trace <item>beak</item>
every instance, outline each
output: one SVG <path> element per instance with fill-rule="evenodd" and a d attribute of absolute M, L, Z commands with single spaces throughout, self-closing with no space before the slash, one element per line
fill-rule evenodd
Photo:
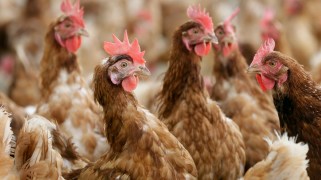
<path fill-rule="evenodd" d="M 248 73 L 259 73 L 262 71 L 258 68 L 260 67 L 256 64 L 253 64 L 252 66 L 252 64 L 248 67 L 247 72 Z"/>
<path fill-rule="evenodd" d="M 218 40 L 214 32 L 210 32 L 212 33 L 208 33 L 207 35 L 203 37 L 203 41 L 210 42 L 216 44 L 218 44 Z"/>
<path fill-rule="evenodd" d="M 138 76 L 145 77 L 152 75 L 151 74 L 148 68 L 144 65 L 141 65 L 137 66 L 137 67 L 136 71 L 135 71 Z"/>
<path fill-rule="evenodd" d="M 78 35 L 80 35 L 84 36 L 89 37 L 89 33 L 83 28 L 80 28 L 77 32 Z"/>

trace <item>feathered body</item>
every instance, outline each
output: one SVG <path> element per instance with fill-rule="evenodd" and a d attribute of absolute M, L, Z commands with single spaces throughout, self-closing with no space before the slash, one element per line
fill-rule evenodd
<path fill-rule="evenodd" d="M 40 96 L 39 81 L 39 65 L 43 51 L 44 44 L 43 39 L 46 30 L 48 14 L 49 5 L 49 1 L 39 0 L 27 0 L 25 3 L 25 7 L 20 15 L 20 17 L 16 20 L 9 24 L 8 31 L 8 41 L 12 49 L 14 49 L 17 56 L 15 65 L 14 74 L 14 80 L 11 85 L 9 94 L 10 98 L 14 100 L 17 104 L 21 106 L 36 105 L 39 103 L 41 95 Z"/>
<path fill-rule="evenodd" d="M 258 163 L 246 172 L 245 177 L 244 175 L 244 180 L 265 180 L 284 179 L 288 179 L 288 180 L 292 179 L 309 180 L 310 178 L 308 177 L 307 170 L 309 160 L 307 160 L 308 145 L 301 143 L 296 143 L 296 139 L 293 137 L 288 137 L 286 133 L 281 136 L 278 135 L 277 139 L 273 141 L 274 140 L 266 139 L 269 146 L 269 153 L 265 159 Z"/>
<path fill-rule="evenodd" d="M 247 169 L 263 159 L 268 154 L 268 147 L 263 138 L 268 137 L 274 140 L 274 131 L 279 129 L 279 125 L 277 113 L 273 104 L 272 98 L 268 94 L 261 91 L 254 78 L 250 77 L 246 72 L 248 66 L 246 61 L 239 49 L 235 32 L 228 20 L 225 21 L 214 29 L 219 41 L 219 45 L 213 45 L 215 54 L 213 72 L 213 78 L 215 82 L 211 92 L 211 98 L 218 102 L 222 111 L 238 125 L 243 136 L 246 149 L 246 169 Z"/>
<path fill-rule="evenodd" d="M 123 89 L 127 77 L 130 78 L 131 74 L 127 74 L 122 81 L 122 85 L 114 84 L 113 77 L 117 76 L 117 71 L 119 63 L 132 67 L 131 62 L 137 63 L 134 58 L 127 55 L 116 55 L 109 58 L 96 67 L 94 77 L 94 98 L 104 107 L 104 120 L 107 137 L 110 144 L 110 150 L 104 155 L 94 164 L 87 167 L 81 171 L 79 179 L 196 179 L 197 175 L 197 171 L 194 163 L 189 153 L 183 146 L 168 130 L 166 126 L 147 110 L 140 106 L 132 93 Z M 145 66 L 139 66 L 139 71 L 144 70 Z"/>
<path fill-rule="evenodd" d="M 8 113 L 12 114 L 11 119 L 12 117 L 11 125 L 10 125 L 15 136 L 18 136 L 20 130 L 25 122 L 25 118 L 27 115 L 22 107 L 19 106 L 8 97 L 4 94 L 0 92 L 0 106 L 4 108 Z"/>
<path fill-rule="evenodd" d="M 296 62 L 295 60 L 283 55 L 279 53 L 274 53 L 269 56 L 282 60 L 282 63 L 289 68 L 289 74 L 287 82 L 280 88 L 276 88 L 274 94 L 273 92 L 274 103 L 279 115 L 281 128 L 285 131 L 289 133 L 290 136 L 298 136 L 297 140 L 307 143 L 309 146 L 308 158 L 310 162 L 308 168 L 308 172 L 311 179 L 317 179 L 321 178 L 321 156 L 320 152 L 321 148 L 321 126 L 321 91 L 319 86 L 312 80 L 310 75 L 304 71 L 303 67 Z"/>
<path fill-rule="evenodd" d="M 159 96 L 161 102 L 159 112 L 160 119 L 166 124 L 169 129 L 178 139 L 190 153 L 195 163 L 199 174 L 198 179 L 235 179 L 239 177 L 243 174 L 245 159 L 244 145 L 243 138 L 237 126 L 233 121 L 226 117 L 215 102 L 210 99 L 207 92 L 204 87 L 204 83 L 200 74 L 200 65 L 201 57 L 197 55 L 194 51 L 189 51 L 186 47 L 182 39 L 182 34 L 192 28 L 200 27 L 199 23 L 191 21 L 184 24 L 174 33 L 170 58 L 169 67 L 165 75 L 163 88 Z"/>
<path fill-rule="evenodd" d="M 221 54 L 217 53 L 215 57 L 219 59 L 215 61 L 214 70 L 215 83 L 212 89 L 211 97 L 218 102 L 224 113 L 236 123 L 239 127 L 243 136 L 246 149 L 246 153 L 247 167 L 251 167 L 266 156 L 268 152 L 268 147 L 263 138 L 268 137 L 274 140 L 274 130 L 279 130 L 279 125 L 277 113 L 273 104 L 273 102 L 269 94 L 262 92 L 257 85 L 254 79 L 250 78 L 246 73 L 246 69 L 248 66 L 244 58 L 238 50 L 234 54 L 226 60 Z"/>
<path fill-rule="evenodd" d="M 51 24 L 45 39 L 45 49 L 41 64 L 40 77 L 41 75 L 41 84 L 42 100 L 36 112 L 52 121 L 57 121 L 63 133 L 72 138 L 80 154 L 90 160 L 97 160 L 108 147 L 108 144 L 103 134 L 101 117 L 102 111 L 93 99 L 92 93 L 82 76 L 76 55 L 60 45 L 55 38 L 55 26 L 60 22 L 59 20 Z"/>
<path fill-rule="evenodd" d="M 1 107 L 0 112 L 0 136 L 1 140 L 0 145 L 1 165 L 0 177 L 3 179 L 62 179 L 61 173 L 63 162 L 61 155 L 53 148 L 53 137 L 52 133 L 56 127 L 55 125 L 44 118 L 39 116 L 35 116 L 29 119 L 23 126 L 16 139 L 14 137 L 10 127 L 11 119 L 8 114 Z M 14 159 L 9 155 L 14 153 Z"/>
<path fill-rule="evenodd" d="M 3 179 L 5 178 L 10 179 L 18 179 L 14 173 L 10 173 L 8 172 L 12 170 L 14 162 L 14 159 L 10 156 L 12 148 L 13 133 L 10 126 L 11 122 L 11 118 L 9 117 L 9 113 L 7 113 L 1 106 L 0 111 L 0 159 L 1 157 L 0 166 L 0 178 Z"/>
<path fill-rule="evenodd" d="M 297 136 L 297 140 L 305 143 L 309 145 L 308 157 L 309 161 L 308 174 L 311 179 L 320 179 L 321 175 L 321 156 L 320 152 L 321 146 L 321 121 L 321 90 L 311 77 L 297 61 L 281 53 L 273 51 L 274 45 L 274 40 L 269 40 L 261 47 L 248 70 L 248 71 L 257 73 L 258 82 L 260 83 L 263 88 L 271 89 L 273 94 L 274 103 L 278 113 L 282 130 L 286 132 L 291 136 Z"/>

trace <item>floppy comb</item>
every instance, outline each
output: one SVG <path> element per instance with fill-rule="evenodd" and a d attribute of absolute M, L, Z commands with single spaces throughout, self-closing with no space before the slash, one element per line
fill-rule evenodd
<path fill-rule="evenodd" d="M 213 31 L 213 24 L 212 19 L 209 15 L 209 13 L 204 10 L 206 9 L 201 10 L 201 9 L 200 5 L 196 6 L 196 5 L 192 6 L 189 6 L 187 10 L 187 16 L 192 20 L 199 23 L 208 31 L 214 32 Z"/>
<path fill-rule="evenodd" d="M 234 32 L 233 27 L 232 29 L 231 21 L 237 16 L 240 11 L 240 8 L 236 8 L 230 16 L 224 20 L 223 25 L 224 25 L 224 29 L 228 31 L 229 32 Z"/>
<path fill-rule="evenodd" d="M 262 59 L 269 53 L 273 51 L 275 47 L 275 41 L 271 38 L 270 38 L 266 40 L 261 46 L 256 53 L 250 66 L 254 64 L 261 64 Z"/>
<path fill-rule="evenodd" d="M 75 4 L 73 6 L 70 2 L 70 0 L 64 0 L 61 4 L 60 9 L 61 7 L 61 11 L 65 13 L 66 16 L 71 16 L 77 23 L 83 27 L 84 27 L 83 15 L 84 13 L 83 8 L 80 8 L 80 4 L 79 0 L 77 0 Z"/>

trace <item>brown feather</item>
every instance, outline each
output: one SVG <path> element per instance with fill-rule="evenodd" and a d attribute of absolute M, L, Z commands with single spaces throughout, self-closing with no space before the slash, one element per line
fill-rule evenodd
<path fill-rule="evenodd" d="M 246 150 L 246 169 L 247 169 L 263 159 L 268 154 L 268 147 L 263 138 L 269 137 L 274 140 L 275 136 L 274 131 L 279 131 L 279 122 L 277 114 L 270 95 L 261 91 L 254 78 L 250 77 L 246 70 L 248 66 L 239 49 L 235 48 L 227 57 L 223 56 L 222 51 L 218 48 L 213 48 L 215 52 L 215 61 L 213 69 L 213 75 L 215 79 L 215 83 L 212 89 L 211 96 L 214 100 L 218 101 L 224 113 L 234 121 L 239 126 L 244 139 Z"/>
<path fill-rule="evenodd" d="M 189 154 L 173 135 L 168 131 L 167 127 L 154 116 L 140 106 L 137 102 L 132 93 L 126 92 L 118 85 L 113 84 L 107 75 L 108 63 L 102 65 L 98 65 L 95 70 L 94 79 L 94 98 L 103 106 L 105 115 L 104 117 L 106 133 L 111 146 L 110 150 L 95 163 L 84 168 L 80 174 L 79 179 L 171 179 L 183 179 L 188 178 L 195 179 L 197 172 L 193 161 Z"/>
<path fill-rule="evenodd" d="M 308 144 L 309 146 L 308 156 L 309 162 L 308 173 L 311 179 L 321 179 L 321 155 L 320 151 L 321 147 L 321 126 L 321 90 L 317 84 L 312 80 L 311 75 L 307 73 L 297 61 L 279 52 L 271 52 L 262 60 L 274 59 L 280 61 L 283 65 L 289 69 L 287 81 L 280 86 L 276 85 L 273 90 L 273 95 L 274 103 L 279 115 L 281 127 L 283 131 L 288 132 L 289 136 L 297 136 L 297 140 Z"/>
<path fill-rule="evenodd" d="M 45 49 L 41 64 L 40 74 L 41 78 L 41 84 L 42 100 L 38 107 L 37 112 L 50 120 L 58 123 L 61 131 L 67 138 L 71 138 L 80 155 L 92 161 L 97 160 L 108 148 L 108 144 L 101 128 L 103 126 L 102 117 L 102 110 L 94 101 L 92 92 L 81 75 L 81 71 L 78 62 L 76 54 L 69 52 L 57 42 L 54 35 L 55 31 L 55 26 L 59 23 L 59 19 L 50 25 L 45 40 Z"/>
<path fill-rule="evenodd" d="M 194 22 L 188 22 L 184 24 L 174 33 L 170 58 L 169 68 L 165 75 L 163 88 L 159 96 L 160 101 L 159 112 L 160 117 L 171 131 L 191 154 L 198 170 L 198 179 L 236 179 L 242 176 L 244 168 L 245 159 L 244 144 L 239 128 L 230 120 L 226 118 L 217 105 L 209 99 L 208 94 L 204 88 L 204 84 L 200 72 L 200 64 L 201 58 L 194 53 L 187 50 L 182 40 L 182 33 L 193 27 L 201 25 Z"/>

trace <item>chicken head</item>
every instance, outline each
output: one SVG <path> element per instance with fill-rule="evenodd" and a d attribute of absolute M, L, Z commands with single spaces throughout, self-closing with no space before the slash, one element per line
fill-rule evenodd
<path fill-rule="evenodd" d="M 65 14 L 60 18 L 54 28 L 55 32 L 55 38 L 59 44 L 63 47 L 64 47 L 70 52 L 76 52 L 80 46 L 81 44 L 81 35 L 86 36 L 88 36 L 88 32 L 83 28 L 85 27 L 83 19 L 83 9 L 79 7 L 79 0 L 77 1 L 75 5 L 70 5 L 72 4 L 68 1 L 70 0 L 64 0 L 61 5 L 61 9 Z"/>
<path fill-rule="evenodd" d="M 125 91 L 130 92 L 134 90 L 137 86 L 140 77 L 151 75 L 148 69 L 145 65 L 145 61 L 143 58 L 144 52 L 140 52 L 140 47 L 136 38 L 131 45 L 128 39 L 127 33 L 125 30 L 124 39 L 122 43 L 114 34 L 113 36 L 115 43 L 105 42 L 104 47 L 105 51 L 112 56 L 103 61 L 103 64 L 106 64 L 109 77 L 112 83 L 116 85 L 121 85 Z"/>
<path fill-rule="evenodd" d="M 275 43 L 273 39 L 268 39 L 259 49 L 254 57 L 253 61 L 249 67 L 247 72 L 253 73 L 257 74 L 256 75 L 257 80 L 261 87 L 263 91 L 270 90 L 274 88 L 276 84 L 280 86 L 287 80 L 288 76 L 288 72 L 289 68 L 284 65 L 280 60 L 280 57 L 278 52 L 274 52 L 273 50 L 275 46 Z"/>
<path fill-rule="evenodd" d="M 235 26 L 231 24 L 231 20 L 238 14 L 240 9 L 238 7 L 225 21 L 216 27 L 214 31 L 216 36 L 217 36 L 219 44 L 218 45 L 214 45 L 215 48 L 222 52 L 223 56 L 226 57 L 230 56 L 234 50 L 238 48 L 238 45 L 235 32 Z"/>
<path fill-rule="evenodd" d="M 192 6 L 187 9 L 187 13 L 188 17 L 193 21 L 191 22 L 187 22 L 190 24 L 186 24 L 185 28 L 182 32 L 182 40 L 184 43 L 186 48 L 190 51 L 194 50 L 194 51 L 197 55 L 202 56 L 207 55 L 209 52 L 211 47 L 211 43 L 217 43 L 217 39 L 213 31 L 213 25 L 212 20 L 208 13 L 205 12 L 205 10 L 201 10 L 200 6 Z"/>
<path fill-rule="evenodd" d="M 261 33 L 262 38 L 264 41 L 268 39 L 269 38 L 271 38 L 275 40 L 279 39 L 280 34 L 281 24 L 275 20 L 275 14 L 272 9 L 266 9 L 264 14 L 262 18 L 260 23 Z"/>

